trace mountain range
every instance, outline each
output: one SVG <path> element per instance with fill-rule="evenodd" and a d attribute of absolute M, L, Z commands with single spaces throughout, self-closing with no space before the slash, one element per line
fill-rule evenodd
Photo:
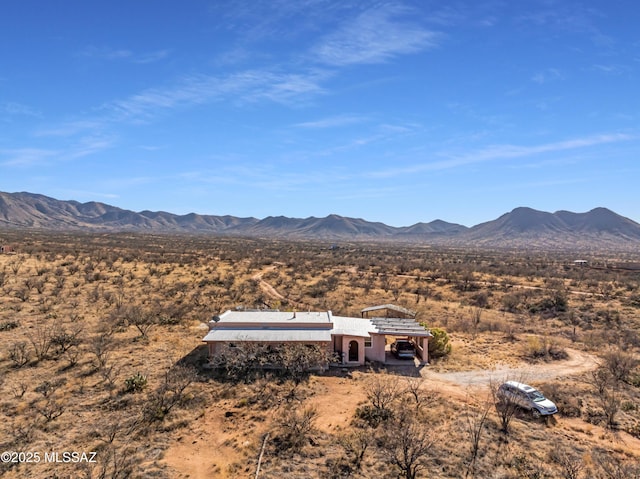
<path fill-rule="evenodd" d="M 222 235 L 298 239 L 393 241 L 455 246 L 496 247 L 520 248 L 524 247 L 573 249 L 586 248 L 637 249 L 640 245 L 640 224 L 605 208 L 596 208 L 585 213 L 562 211 L 551 213 L 520 206 L 494 220 L 469 227 L 440 220 L 403 227 L 392 227 L 379 222 L 370 222 L 363 219 L 345 217 L 333 214 L 322 218 L 311 217 L 302 219 L 276 216 L 260 219 L 196 214 L 178 215 L 166 212 L 141 211 L 135 212 L 98 202 L 63 201 L 37 194 L 0 192 L 0 229 L 36 228 L 42 230 L 69 231 L 97 231 L 106 232 L 127 231 L 157 233 L 205 233 Z"/>

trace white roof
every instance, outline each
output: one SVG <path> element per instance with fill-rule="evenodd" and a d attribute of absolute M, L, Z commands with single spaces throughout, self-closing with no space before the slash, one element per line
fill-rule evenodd
<path fill-rule="evenodd" d="M 249 328 L 213 328 L 205 337 L 202 341 L 239 342 L 247 341 L 266 342 L 331 342 L 331 329 L 295 329 L 273 328 L 269 329 L 257 328 L 253 329 Z"/>
<path fill-rule="evenodd" d="M 332 331 L 332 335 L 344 335 L 360 337 L 370 337 L 370 333 L 375 333 L 376 329 L 369 319 L 363 318 L 332 316 L 334 327 Z"/>
<path fill-rule="evenodd" d="M 330 311 L 322 312 L 294 312 L 272 311 L 233 311 L 229 310 L 219 316 L 220 322 L 217 324 L 226 323 L 258 323 L 262 324 L 267 323 L 301 323 L 326 324 L 331 323 L 332 316 Z"/>
<path fill-rule="evenodd" d="M 244 341 L 267 342 L 331 342 L 331 332 L 333 326 L 331 312 L 292 312 L 270 311 L 227 311 L 209 323 L 210 331 L 202 340 L 206 342 L 240 342 Z"/>
<path fill-rule="evenodd" d="M 348 336 L 369 338 L 373 334 L 385 334 L 419 336 L 430 336 L 429 332 L 412 319 L 388 318 L 365 318 L 333 316 L 331 311 L 321 312 L 244 311 L 227 311 L 209 323 L 210 330 L 202 341 L 209 342 L 240 342 L 244 341 L 267 342 L 326 342 L 331 341 L 332 336 Z"/>

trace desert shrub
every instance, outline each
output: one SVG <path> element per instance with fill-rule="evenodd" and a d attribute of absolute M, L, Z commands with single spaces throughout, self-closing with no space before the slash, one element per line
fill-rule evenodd
<path fill-rule="evenodd" d="M 430 358 L 437 358 L 442 357 L 448 355 L 451 351 L 452 347 L 450 343 L 450 339 L 448 333 L 442 328 L 434 328 L 430 330 L 432 335 L 429 339 L 428 343 L 429 353 Z"/>
<path fill-rule="evenodd" d="M 123 391 L 125 393 L 135 393 L 143 391 L 147 385 L 147 377 L 138 372 L 138 373 L 125 379 L 125 383 Z"/>
<path fill-rule="evenodd" d="M 581 415 L 583 405 L 582 394 L 577 394 L 574 388 L 570 388 L 565 385 L 561 385 L 556 383 L 550 383 L 541 388 L 545 396 L 553 401 L 562 415 L 566 417 L 580 417 Z"/>
<path fill-rule="evenodd" d="M 489 299 L 490 293 L 486 291 L 481 291 L 472 295 L 469 299 L 470 304 L 479 308 L 487 308 L 489 305 Z"/>
<path fill-rule="evenodd" d="M 8 331 L 17 328 L 19 325 L 17 321 L 10 320 L 12 321 L 7 321 L 0 323 L 0 331 Z"/>
<path fill-rule="evenodd" d="M 51 345 L 54 349 L 55 356 L 59 356 L 65 353 L 72 348 L 78 346 L 80 343 L 80 336 L 82 332 L 82 328 L 77 326 L 74 328 L 68 328 L 57 323 L 54 327 L 54 331 L 51 335 L 50 339 Z"/>
<path fill-rule="evenodd" d="M 617 348 L 611 348 L 603 354 L 603 367 L 605 367 L 613 377 L 617 381 L 628 383 L 630 382 L 631 374 L 638 365 L 638 360 L 636 360 L 632 354 L 623 351 Z"/>
<path fill-rule="evenodd" d="M 585 467 L 585 464 L 582 458 L 574 452 L 563 448 L 554 448 L 549 454 L 549 459 L 554 463 L 558 465 L 561 471 L 562 476 L 561 477 L 565 479 L 578 479 L 582 476 L 582 472 Z"/>
<path fill-rule="evenodd" d="M 343 455 L 339 456 L 335 461 L 328 461 L 330 477 L 335 479 L 347 477 L 351 477 L 355 473 L 361 470 L 365 455 L 373 442 L 371 431 L 364 429 L 355 429 L 349 433 L 340 435 L 336 439 L 336 443 L 344 450 Z"/>
<path fill-rule="evenodd" d="M 269 371 L 283 379 L 292 379 L 297 385 L 307 378 L 311 371 L 326 368 L 331 360 L 329 352 L 324 348 L 314 344 L 283 344 L 279 346 L 245 342 L 226 346 L 211 359 L 211 364 L 228 380 L 249 383 L 264 375 Z"/>
<path fill-rule="evenodd" d="M 630 306 L 636 308 L 640 308 L 640 294 L 633 294 L 628 298 L 627 303 Z"/>
<path fill-rule="evenodd" d="M 545 298 L 533 304 L 529 308 L 529 312 L 533 314 L 537 313 L 547 317 L 554 317 L 561 313 L 566 311 L 568 303 L 567 298 L 565 293 L 558 292 L 553 295 Z"/>
<path fill-rule="evenodd" d="M 561 347 L 554 341 L 546 337 L 542 338 L 535 336 L 533 336 L 528 338 L 526 342 L 523 346 L 523 357 L 530 360 L 542 360 L 547 361 L 568 359 L 568 354 L 565 349 Z"/>
<path fill-rule="evenodd" d="M 277 432 L 274 441 L 278 452 L 282 453 L 286 451 L 299 452 L 309 441 L 312 434 L 315 430 L 315 422 L 318 416 L 317 410 L 312 407 L 308 407 L 301 410 L 290 408 L 286 410 L 282 415 L 276 418 Z"/>
<path fill-rule="evenodd" d="M 367 404 L 360 407 L 356 408 L 355 414 L 355 418 L 361 421 L 372 428 L 377 428 L 381 424 L 386 422 L 395 416 L 392 409 L 383 409 L 377 408 L 370 404 Z"/>
<path fill-rule="evenodd" d="M 175 406 L 181 403 L 185 398 L 185 391 L 197 378 L 197 373 L 193 368 L 181 366 L 174 366 L 167 370 L 164 375 L 162 383 L 157 389 L 148 396 L 143 413 L 146 420 L 150 422 L 163 420 Z"/>
<path fill-rule="evenodd" d="M 521 301 L 518 295 L 514 294 L 505 294 L 502 298 L 501 303 L 502 301 L 502 309 L 508 312 L 514 313 L 518 311 Z"/>
<path fill-rule="evenodd" d="M 9 358 L 13 364 L 16 368 L 20 368 L 24 366 L 29 363 L 30 359 L 30 355 L 27 349 L 27 343 L 23 341 L 19 341 L 12 344 L 9 350 Z"/>

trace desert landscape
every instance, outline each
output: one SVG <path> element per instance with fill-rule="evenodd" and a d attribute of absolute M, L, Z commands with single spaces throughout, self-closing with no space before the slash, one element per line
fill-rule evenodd
<path fill-rule="evenodd" d="M 295 241 L 187 235 L 123 233 L 70 233 L 15 229 L 1 232 L 6 252 L 0 255 L 1 426 L 0 447 L 5 453 L 0 471 L 4 478 L 116 478 L 135 477 L 184 478 L 367 477 L 640 478 L 640 373 L 638 366 L 640 311 L 640 272 L 635 254 L 585 250 L 580 253 L 456 248 L 355 242 Z M 363 307 L 394 303 L 417 312 L 417 320 L 433 330 L 444 331 L 450 346 L 433 347 L 430 365 L 336 367 L 302 376 L 283 371 L 212 369 L 202 342 L 211 316 L 233 308 L 328 311 L 358 318 Z M 557 404 L 559 412 L 551 418 L 532 418 L 525 410 L 503 408 L 495 398 L 496 386 L 508 379 L 531 383 Z"/>
<path fill-rule="evenodd" d="M 640 479 L 640 165 L 638 16 L 632 2 L 591 1 L 241 0 L 63 2 L 23 0 L 2 3 L 0 20 L 0 168 L 0 479 Z"/>

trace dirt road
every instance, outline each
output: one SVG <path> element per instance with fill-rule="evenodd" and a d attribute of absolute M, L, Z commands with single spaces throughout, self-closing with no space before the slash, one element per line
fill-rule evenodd
<path fill-rule="evenodd" d="M 473 387 L 488 386 L 491 381 L 503 382 L 510 379 L 525 382 L 532 382 L 556 379 L 580 374 L 596 368 L 598 363 L 593 355 L 571 349 L 567 351 L 570 357 L 566 360 L 515 367 L 505 365 L 490 369 L 443 373 L 433 372 L 427 367 L 422 372 L 422 376 L 429 380 L 442 381 L 462 387 Z"/>

